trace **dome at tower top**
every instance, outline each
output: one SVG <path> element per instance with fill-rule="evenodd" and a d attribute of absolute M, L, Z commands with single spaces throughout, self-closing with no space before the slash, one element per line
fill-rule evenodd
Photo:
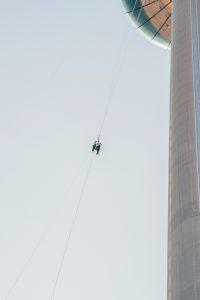
<path fill-rule="evenodd" d="M 144 33 L 147 38 L 153 42 L 165 48 L 169 48 L 171 44 L 171 20 L 172 4 L 172 0 L 122 0 L 124 8 L 125 8 L 125 12 L 133 22 L 136 27 L 143 33 Z"/>

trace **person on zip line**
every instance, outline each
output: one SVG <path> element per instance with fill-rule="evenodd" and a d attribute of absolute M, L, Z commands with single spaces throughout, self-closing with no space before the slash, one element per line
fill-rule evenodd
<path fill-rule="evenodd" d="M 96 154 L 99 155 L 100 149 L 102 145 L 98 140 L 96 147 L 95 151 L 96 149 Z"/>

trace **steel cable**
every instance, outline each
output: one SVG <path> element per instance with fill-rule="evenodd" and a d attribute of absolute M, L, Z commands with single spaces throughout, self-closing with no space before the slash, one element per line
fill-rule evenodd
<path fill-rule="evenodd" d="M 93 161 L 94 156 L 92 156 L 89 166 L 85 175 L 84 181 L 82 187 L 80 194 L 79 200 L 78 200 L 77 204 L 72 221 L 70 228 L 66 235 L 66 240 L 64 248 L 60 262 L 57 274 L 56 279 L 54 283 L 51 295 L 51 300 L 53 300 L 55 295 L 56 290 L 59 279 L 63 266 L 66 255 L 69 245 L 74 227 L 76 222 L 80 207 L 81 201 L 83 197 L 84 193 L 87 183 L 88 179 L 91 169 Z"/>
<path fill-rule="evenodd" d="M 46 227 L 46 228 L 42 233 L 39 238 L 36 244 L 31 253 L 25 262 L 8 291 L 4 299 L 7 300 L 9 299 L 9 297 L 17 285 L 19 281 L 20 281 L 28 266 L 31 262 L 37 251 L 47 235 L 51 227 L 52 227 L 56 220 L 56 218 L 62 209 L 63 207 L 62 205 L 51 217 L 51 219 L 49 223 Z M 79 175 L 79 172 L 82 166 L 82 162 L 81 161 L 81 166 L 79 166 L 71 182 L 67 191 L 67 195 L 69 195 L 70 192 Z"/>

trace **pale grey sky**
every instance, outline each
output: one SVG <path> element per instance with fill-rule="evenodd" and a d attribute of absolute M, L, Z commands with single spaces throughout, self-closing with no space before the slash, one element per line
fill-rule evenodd
<path fill-rule="evenodd" d="M 11 0 L 1 1 L 0 20 L 0 35 L 1 39 L 0 56 L 0 225 L 0 299 L 4 299 L 9 289 L 55 212 L 60 209 L 60 213 L 10 296 L 9 300 L 48 300 L 55 280 L 61 254 L 63 250 L 66 232 L 70 226 L 90 156 L 91 144 L 98 134 L 111 84 L 116 79 L 116 84 L 112 94 L 111 104 L 105 124 L 102 138 L 103 148 L 100 156 L 95 158 L 82 201 L 78 218 L 76 222 L 54 299 L 87 300 L 166 300 L 167 222 L 168 113 L 169 109 L 169 78 L 170 52 L 156 47 L 144 39 L 132 26 L 122 9 L 120 1 L 93 1 Z M 122 61 L 120 72 L 115 71 Z M 72 181 L 72 189 L 67 192 Z"/>

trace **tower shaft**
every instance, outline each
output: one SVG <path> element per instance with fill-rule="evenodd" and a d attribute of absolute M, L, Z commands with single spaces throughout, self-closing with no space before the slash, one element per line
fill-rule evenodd
<path fill-rule="evenodd" d="M 168 300 L 200 300 L 200 194 L 199 181 L 200 167 L 200 54 L 199 50 L 200 18 L 200 0 L 173 0 L 172 27 L 171 73 L 170 126 L 169 172 L 169 207 L 168 252 Z"/>

